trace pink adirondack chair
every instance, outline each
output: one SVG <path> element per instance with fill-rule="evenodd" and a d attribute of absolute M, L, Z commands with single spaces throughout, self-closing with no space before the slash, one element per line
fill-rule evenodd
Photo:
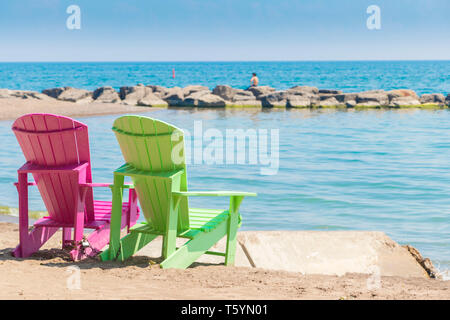
<path fill-rule="evenodd" d="M 14 132 L 27 161 L 18 171 L 18 183 L 16 183 L 19 195 L 19 223 L 20 243 L 12 253 L 17 257 L 28 257 L 36 251 L 62 227 L 62 247 L 72 246 L 70 253 L 74 261 L 98 254 L 102 248 L 106 246 L 109 240 L 111 211 L 111 202 L 105 201 L 94 201 L 93 194 L 93 187 L 109 187 L 110 184 L 98 184 L 92 183 L 91 167 L 88 134 L 88 128 L 85 124 L 66 117 L 49 114 L 28 114 L 17 119 L 11 128 Z M 28 187 L 36 184 L 49 215 L 35 222 L 30 232 L 28 226 Z M 129 201 L 123 204 L 121 228 L 134 226 L 139 215 L 136 193 L 134 189 L 129 187 Z M 84 229 L 94 229 L 88 236 L 84 236 Z M 28 182 L 29 172 L 33 177 L 35 182 Z M 71 238 L 72 228 L 74 229 L 72 242 Z"/>

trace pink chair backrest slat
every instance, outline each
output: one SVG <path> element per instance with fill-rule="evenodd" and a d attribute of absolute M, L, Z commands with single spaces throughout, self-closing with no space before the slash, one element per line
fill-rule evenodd
<path fill-rule="evenodd" d="M 84 124 L 66 117 L 49 114 L 28 114 L 17 119 L 14 123 L 12 128 L 15 134 L 27 161 L 39 165 L 48 167 L 78 164 L 85 162 L 89 163 L 86 175 L 86 182 L 92 182 L 88 134 L 88 127 Z M 58 222 L 73 223 L 75 213 L 77 209 L 76 197 L 79 190 L 77 176 L 69 173 L 42 173 L 33 175 L 50 216 Z M 94 220 L 92 189 L 89 189 L 86 199 L 86 221 Z"/>

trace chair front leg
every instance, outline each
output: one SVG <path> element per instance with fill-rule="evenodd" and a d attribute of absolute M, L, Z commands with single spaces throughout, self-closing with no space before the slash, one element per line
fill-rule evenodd
<path fill-rule="evenodd" d="M 28 219 L 28 180 L 27 173 L 19 172 L 18 175 L 18 181 L 17 188 L 19 199 L 19 244 L 13 252 L 14 257 L 24 257 L 23 248 L 27 245 L 28 241 L 28 230 L 29 226 Z"/>
<path fill-rule="evenodd" d="M 230 265 L 234 265 L 236 248 L 238 223 L 239 208 L 242 201 L 244 197 L 242 196 L 231 196 L 230 201 L 229 216 L 227 232 L 226 254 L 225 257 L 225 265 L 229 266 Z"/>
<path fill-rule="evenodd" d="M 110 229 L 109 255 L 109 260 L 115 260 L 120 247 L 120 236 L 122 217 L 123 196 L 124 176 L 119 174 L 114 173 L 114 181 L 112 193 L 113 193 L 112 198 L 111 224 Z"/>
<path fill-rule="evenodd" d="M 168 207 L 169 213 L 167 216 L 166 223 L 166 232 L 163 238 L 163 245 L 162 254 L 164 260 L 173 253 L 176 249 L 177 228 L 178 216 L 178 208 L 181 197 L 173 195 L 171 198 L 169 208 Z"/>
<path fill-rule="evenodd" d="M 84 234 L 85 214 L 85 200 L 87 188 L 84 187 L 79 190 L 77 202 L 77 210 L 75 214 L 74 221 L 74 235 L 73 233 L 74 240 L 74 244 L 75 248 L 71 252 L 73 260 L 78 260 L 82 258 L 83 250 L 82 242 Z M 63 229 L 63 233 L 65 232 Z"/>

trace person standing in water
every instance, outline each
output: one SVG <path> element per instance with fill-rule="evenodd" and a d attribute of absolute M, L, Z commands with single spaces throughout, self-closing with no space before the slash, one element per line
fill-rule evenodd
<path fill-rule="evenodd" d="M 250 81 L 251 85 L 250 87 L 254 87 L 258 86 L 259 82 L 259 80 L 256 74 L 257 73 L 252 73 L 252 77 Z"/>

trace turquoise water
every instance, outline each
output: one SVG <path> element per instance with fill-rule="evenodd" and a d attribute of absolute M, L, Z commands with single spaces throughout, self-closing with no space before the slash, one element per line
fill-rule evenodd
<path fill-rule="evenodd" d="M 193 132 L 194 121 L 203 120 L 203 129 L 216 128 L 223 132 L 231 128 L 280 129 L 280 160 L 278 174 L 270 176 L 261 175 L 259 165 L 189 165 L 189 187 L 193 190 L 240 190 L 257 192 L 259 197 L 245 199 L 241 208 L 244 219 L 243 230 L 382 230 L 401 244 L 410 244 L 416 247 L 442 270 L 450 268 L 450 135 L 449 130 L 450 112 L 446 110 L 372 110 L 368 111 L 298 110 L 285 111 L 231 110 L 153 110 L 145 114 L 166 121 Z M 94 178 L 96 182 L 109 182 L 112 178 L 111 171 L 123 162 L 114 136 L 110 128 L 117 115 L 79 119 L 89 125 Z M 16 170 L 24 160 L 14 136 L 10 129 L 12 121 L 1 121 L 0 126 L 0 137 L 2 144 L 0 151 L 0 205 L 17 207 L 17 194 L 12 184 L 16 178 Z M 193 206 L 227 206 L 226 199 L 195 199 Z M 31 195 L 32 209 L 44 209 L 37 192 L 33 191 Z M 109 193 L 96 191 L 99 198 L 109 199 Z"/>
<path fill-rule="evenodd" d="M 166 86 L 185 86 L 191 84 L 201 84 L 212 88 L 219 84 L 227 84 L 245 89 L 249 84 L 251 72 L 257 72 L 262 85 L 269 85 L 279 89 L 285 89 L 297 85 L 308 85 L 331 89 L 340 89 L 346 92 L 362 91 L 376 89 L 389 89 L 410 88 L 420 94 L 427 93 L 450 93 L 450 61 L 343 61 L 341 62 L 179 62 L 152 63 L 148 62 L 121 63 L 0 63 L 0 88 L 35 90 L 39 91 L 43 89 L 62 86 L 70 86 L 92 90 L 100 86 L 108 85 L 117 88 L 126 85 L 134 85 L 138 83 L 155 84 Z M 172 69 L 176 70 L 176 78 L 172 80 Z"/>

